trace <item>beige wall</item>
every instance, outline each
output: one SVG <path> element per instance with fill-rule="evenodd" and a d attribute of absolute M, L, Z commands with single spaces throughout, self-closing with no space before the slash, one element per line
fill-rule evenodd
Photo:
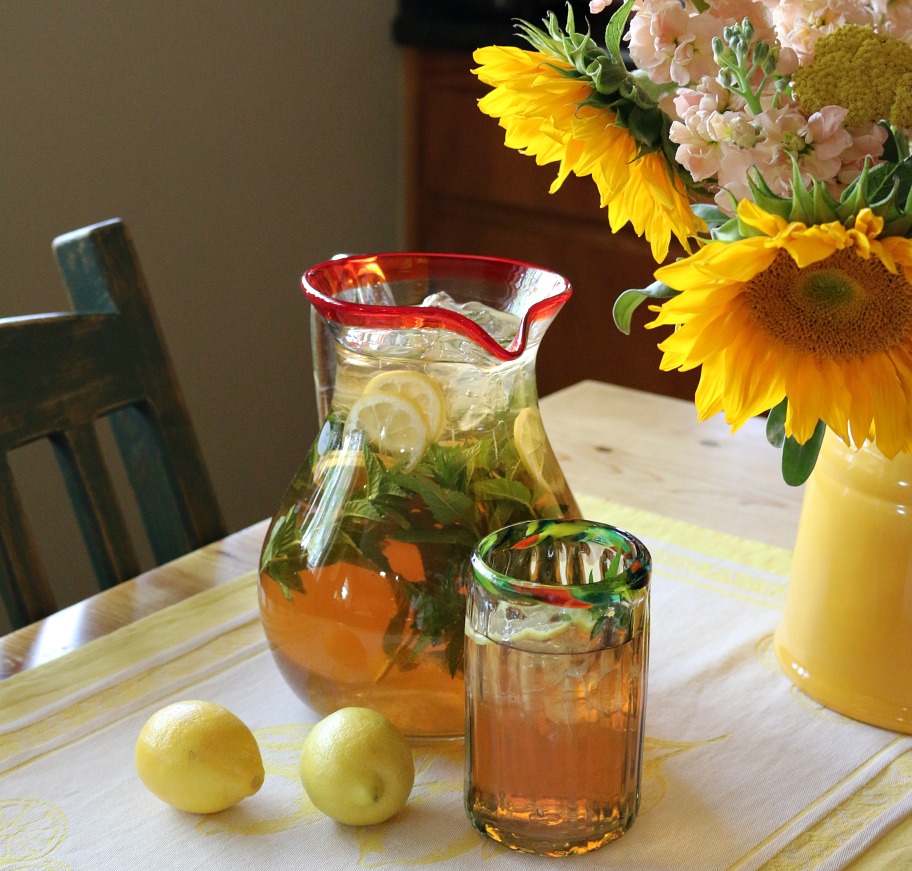
<path fill-rule="evenodd" d="M 389 35 L 395 0 L 348 3 L 323 0 L 5 0 L 0 35 L 0 316 L 67 308 L 49 245 L 54 235 L 110 217 L 122 217 L 131 229 L 229 527 L 238 529 L 271 513 L 314 436 L 314 411 L 307 308 L 299 289 L 299 276 L 307 266 L 341 250 L 380 250 L 401 248 L 400 56 Z"/>

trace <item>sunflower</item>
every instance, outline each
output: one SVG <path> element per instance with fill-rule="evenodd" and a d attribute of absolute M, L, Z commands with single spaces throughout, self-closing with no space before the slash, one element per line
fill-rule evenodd
<path fill-rule="evenodd" d="M 885 222 L 868 208 L 860 209 L 853 221 L 812 224 L 788 221 L 747 200 L 738 204 L 738 220 L 758 234 L 732 241 L 712 241 L 692 256 L 656 270 L 656 278 L 681 293 L 651 309 L 659 314 L 648 326 L 674 325 L 677 330 L 660 344 L 663 370 L 702 368 L 695 400 L 701 421 L 722 411 L 734 431 L 750 418 L 771 409 L 787 398 L 785 433 L 804 445 L 821 421 L 847 443 L 859 446 L 872 437 L 887 458 L 912 447 L 912 240 L 896 236 L 880 237 Z"/>
<path fill-rule="evenodd" d="M 493 90 L 478 102 L 482 112 L 497 119 L 506 132 L 505 145 L 535 158 L 539 165 L 555 162 L 561 164 L 549 192 L 557 191 L 569 174 L 592 177 L 599 190 L 602 207 L 607 207 L 611 229 L 615 232 L 628 223 L 650 242 L 654 258 L 659 262 L 666 258 L 672 234 L 688 249 L 688 238 L 697 234 L 703 226 L 690 209 L 686 187 L 680 177 L 672 172 L 662 151 L 645 151 L 613 111 L 588 104 L 595 92 L 591 80 L 577 76 L 573 65 L 549 54 L 508 46 L 491 46 L 477 50 L 473 58 L 480 66 L 472 71 Z"/>

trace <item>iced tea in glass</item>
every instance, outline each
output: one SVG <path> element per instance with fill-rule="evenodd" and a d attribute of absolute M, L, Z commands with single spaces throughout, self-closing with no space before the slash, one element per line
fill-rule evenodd
<path fill-rule="evenodd" d="M 607 525 L 577 520 L 540 520 L 511 525 L 484 538 L 473 553 L 466 625 L 466 811 L 475 828 L 512 849 L 552 856 L 587 852 L 625 834 L 638 812 L 648 660 L 650 555 L 642 543 L 630 534 Z"/>

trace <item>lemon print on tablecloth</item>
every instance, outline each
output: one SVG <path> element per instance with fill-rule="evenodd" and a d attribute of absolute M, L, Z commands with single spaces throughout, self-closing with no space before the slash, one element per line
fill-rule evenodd
<path fill-rule="evenodd" d="M 0 869 L 11 868 L 21 869 L 40 868 L 49 871 L 64 871 L 70 867 L 48 858 L 62 843 L 68 832 L 68 821 L 61 809 L 52 803 L 39 799 L 20 799 L 0 800 Z"/>
<path fill-rule="evenodd" d="M 645 737 L 644 742 L 644 759 L 642 772 L 640 818 L 659 805 L 665 797 L 667 788 L 662 769 L 667 761 L 675 757 L 692 752 L 728 737 L 722 734 L 716 737 L 694 742 L 678 741 Z"/>

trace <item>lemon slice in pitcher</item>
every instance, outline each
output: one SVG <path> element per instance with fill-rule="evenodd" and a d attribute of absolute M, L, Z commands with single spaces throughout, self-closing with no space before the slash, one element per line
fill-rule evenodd
<path fill-rule="evenodd" d="M 517 450 L 524 465 L 537 484 L 547 491 L 554 493 L 560 492 L 562 481 L 560 469 L 550 447 L 540 414 L 536 408 L 527 407 L 521 410 L 514 421 L 513 434 Z"/>
<path fill-rule="evenodd" d="M 385 392 L 365 394 L 351 407 L 345 426 L 346 430 L 362 429 L 368 441 L 381 453 L 390 455 L 396 460 L 404 460 L 408 468 L 414 465 L 420 458 L 430 443 L 431 437 L 426 419 L 418 405 L 412 400 L 404 396 Z"/>
<path fill-rule="evenodd" d="M 436 382 L 425 373 L 415 370 L 393 370 L 380 373 L 370 380 L 364 389 L 363 395 L 371 395 L 379 393 L 391 394 L 405 397 L 416 404 L 426 419 L 430 440 L 436 440 L 441 433 L 446 418 L 444 393 Z"/>

